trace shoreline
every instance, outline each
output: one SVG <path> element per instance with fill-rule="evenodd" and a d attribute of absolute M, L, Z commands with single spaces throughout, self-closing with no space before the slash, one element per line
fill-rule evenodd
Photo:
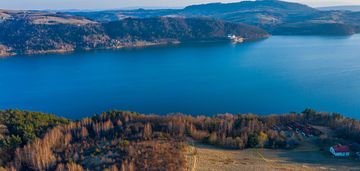
<path fill-rule="evenodd" d="M 34 56 L 38 55 L 61 54 L 69 54 L 77 52 L 84 52 L 102 50 L 111 50 L 128 49 L 145 48 L 149 47 L 166 46 L 178 45 L 191 44 L 195 44 L 218 43 L 231 43 L 233 42 L 231 40 L 227 39 L 220 39 L 218 40 L 214 40 L 192 41 L 183 41 L 175 40 L 167 42 L 166 41 L 152 42 L 144 41 L 140 41 L 133 43 L 135 45 L 123 45 L 111 47 L 92 48 L 76 49 L 69 49 L 71 50 L 62 49 L 42 50 L 36 51 L 29 53 L 18 53 L 9 51 L 5 51 L 1 49 L 5 45 L 0 44 L 0 59 L 13 57 L 18 56 Z M 318 37 L 327 38 L 331 37 L 340 38 L 348 38 L 352 37 L 356 35 L 360 35 L 360 33 L 356 33 L 356 34 L 345 36 L 339 36 L 317 35 L 276 35 L 278 34 L 272 35 L 273 34 L 269 35 L 259 38 L 255 39 L 248 39 L 241 43 L 232 43 L 234 44 L 242 44 L 260 41 L 266 40 L 272 37 Z"/>
<path fill-rule="evenodd" d="M 180 112 L 172 112 L 164 114 L 160 114 L 152 112 L 139 112 L 131 110 L 127 110 L 111 109 L 100 112 L 93 112 L 92 114 L 81 116 L 77 118 L 73 118 L 59 114 L 38 110 L 31 110 L 15 108 L 7 108 L 1 109 L 0 107 L 0 112 L 3 111 L 23 111 L 30 112 L 41 113 L 49 115 L 53 115 L 59 117 L 67 119 L 71 121 L 76 121 L 84 119 L 93 117 L 94 116 L 99 116 L 106 113 L 113 112 L 128 112 L 140 115 L 149 116 L 164 117 L 182 115 L 192 117 L 204 117 L 211 118 L 221 116 L 228 116 L 226 115 L 235 116 L 242 116 L 259 117 L 259 118 L 286 116 L 291 115 L 300 116 L 303 112 L 308 110 L 315 111 L 319 114 L 328 115 L 330 116 L 335 115 L 339 115 L 344 118 L 360 122 L 360 119 L 344 115 L 340 113 L 336 112 L 331 112 L 317 111 L 310 108 L 303 110 L 305 111 L 299 112 L 275 113 L 262 114 L 248 113 L 228 113 L 226 112 L 214 114 L 192 114 Z M 221 148 L 224 150 L 231 150 L 233 149 L 225 148 Z"/>
<path fill-rule="evenodd" d="M 6 52 L 8 53 L 0 53 L 0 58 L 7 58 L 17 56 L 23 56 L 21 55 L 28 56 L 38 55 L 57 54 L 64 54 L 78 52 L 82 52 L 100 50 L 113 50 L 129 48 L 135 48 L 150 47 L 155 46 L 168 45 L 181 44 L 181 42 L 175 42 L 177 41 L 171 42 L 155 42 L 137 41 L 139 42 L 135 42 L 134 45 L 125 46 L 127 45 L 121 46 L 112 47 L 96 48 L 89 48 L 79 49 L 77 50 L 72 48 L 70 49 L 59 49 L 43 50 L 33 51 L 31 50 L 24 53 Z"/>
<path fill-rule="evenodd" d="M 116 45 L 110 47 L 90 48 L 83 48 L 79 49 L 71 48 L 60 49 L 40 50 L 28 50 L 24 53 L 10 52 L 13 51 L 0 43 L 0 48 L 3 47 L 4 50 L 0 49 L 0 59 L 3 58 L 7 58 L 17 56 L 23 56 L 21 55 L 28 56 L 38 55 L 59 54 L 64 54 L 78 52 L 83 52 L 101 50 L 114 50 L 123 49 L 142 48 L 162 46 L 168 46 L 184 44 L 197 44 L 218 43 L 222 43 L 243 44 L 248 43 L 265 40 L 274 36 L 269 34 L 258 38 L 246 39 L 242 42 L 234 42 L 230 39 L 226 38 L 218 38 L 211 40 L 196 40 L 198 41 L 190 40 L 182 40 L 184 41 L 173 39 L 167 39 L 155 41 L 138 41 L 130 43 L 120 43 Z"/>

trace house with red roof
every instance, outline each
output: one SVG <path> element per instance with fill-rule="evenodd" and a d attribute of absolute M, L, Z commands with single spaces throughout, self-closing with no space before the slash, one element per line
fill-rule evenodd
<path fill-rule="evenodd" d="M 349 146 L 345 145 L 338 144 L 338 145 L 330 147 L 330 151 L 334 156 L 339 157 L 346 157 L 350 156 L 350 150 Z"/>

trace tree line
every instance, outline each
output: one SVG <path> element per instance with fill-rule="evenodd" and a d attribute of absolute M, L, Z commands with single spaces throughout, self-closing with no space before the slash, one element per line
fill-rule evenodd
<path fill-rule="evenodd" d="M 342 138 L 360 143 L 360 122 L 356 120 L 347 118 L 335 113 L 323 113 L 308 109 L 299 114 L 294 113 L 283 115 L 270 115 L 262 116 L 249 114 L 241 115 L 224 114 L 213 116 L 192 116 L 180 114 L 162 116 L 154 115 L 145 115 L 133 112 L 121 111 L 111 111 L 78 121 L 69 122 L 65 120 L 44 119 L 51 125 L 57 125 L 48 131 L 44 133 L 44 128 L 36 129 L 35 138 L 18 144 L 13 151 L 13 156 L 5 160 L 1 158 L 3 167 L 16 170 L 84 170 L 89 169 L 94 170 L 142 170 L 146 169 L 153 170 L 186 170 L 186 161 L 185 156 L 188 138 L 190 138 L 202 143 L 210 144 L 225 148 L 237 149 L 252 148 L 290 148 L 295 137 L 284 134 L 294 125 L 311 125 L 324 126 L 333 129 L 337 138 Z M 3 111 L 1 115 L 21 115 L 28 116 L 26 112 Z M 12 126 L 8 125 L 8 131 L 4 134 L 8 136 L 13 132 Z"/>

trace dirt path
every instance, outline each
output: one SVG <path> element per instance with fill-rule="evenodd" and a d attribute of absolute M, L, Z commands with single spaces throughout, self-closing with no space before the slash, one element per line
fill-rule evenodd
<path fill-rule="evenodd" d="M 197 156 L 196 151 L 197 151 L 196 147 L 193 146 L 192 149 L 192 153 L 193 157 L 192 155 L 193 160 L 191 161 L 193 161 L 192 164 L 191 169 L 189 170 L 194 171 L 196 170 L 197 158 Z"/>
<path fill-rule="evenodd" d="M 197 160 L 197 149 L 193 141 L 190 140 L 189 142 L 189 146 L 187 150 L 187 155 L 188 165 L 188 169 L 186 170 L 190 171 L 194 171 L 196 170 Z"/>

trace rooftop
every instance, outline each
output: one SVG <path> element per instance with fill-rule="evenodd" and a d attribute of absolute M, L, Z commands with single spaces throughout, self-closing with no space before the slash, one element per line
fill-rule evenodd
<path fill-rule="evenodd" d="M 331 147 L 333 148 L 335 152 L 350 152 L 349 146 L 346 146 L 338 144 L 338 145 Z"/>

